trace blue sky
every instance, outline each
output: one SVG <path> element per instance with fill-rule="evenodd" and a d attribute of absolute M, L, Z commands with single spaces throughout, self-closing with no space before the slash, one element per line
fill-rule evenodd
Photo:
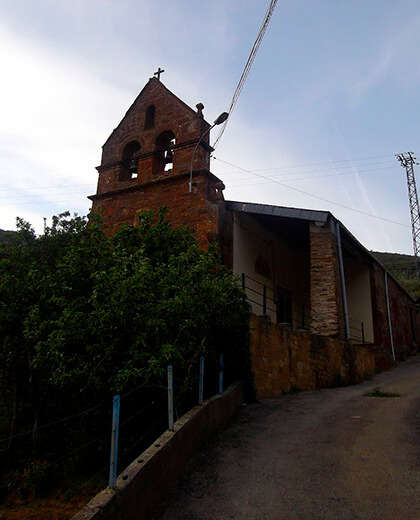
<path fill-rule="evenodd" d="M 368 249 L 412 253 L 410 221 L 405 173 L 393 155 L 411 150 L 420 153 L 419 103 L 420 81 L 420 1 L 410 0 L 280 0 L 233 115 L 214 154 L 211 170 L 226 183 L 225 198 L 331 211 Z M 264 0 L 213 0 L 209 3 L 195 0 L 33 0 L 3 0 L 0 4 L 0 123 L 0 228 L 13 230 L 16 215 L 29 220 L 41 233 L 44 218 L 66 210 L 86 214 L 90 208 L 86 196 L 95 193 L 101 146 L 158 66 L 166 70 L 161 81 L 193 108 L 199 101 L 205 105 L 205 116 L 210 122 L 227 109 L 269 2 Z"/>

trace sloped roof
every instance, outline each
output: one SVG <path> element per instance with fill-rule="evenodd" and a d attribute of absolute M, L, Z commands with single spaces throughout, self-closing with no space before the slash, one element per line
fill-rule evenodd
<path fill-rule="evenodd" d="M 226 201 L 226 207 L 228 210 L 246 213 L 264 215 L 278 217 L 282 217 L 319 222 L 324 224 L 327 220 L 330 213 L 325 211 L 313 210 L 296 208 L 292 208 L 281 206 L 275 206 L 271 205 L 245 202 Z"/>
<path fill-rule="evenodd" d="M 367 249 L 334 215 L 327 211 L 313 210 L 297 208 L 291 208 L 287 207 L 245 202 L 230 201 L 226 201 L 226 208 L 231 211 L 235 211 L 250 214 L 278 217 L 292 218 L 293 219 L 310 221 L 318 223 L 325 224 L 330 216 L 335 222 L 339 223 L 342 230 L 345 234 L 347 239 L 352 241 L 354 245 L 360 249 L 369 259 L 379 265 L 394 281 L 407 296 L 414 302 L 414 298 L 398 281 L 395 277 L 382 263 L 379 259 L 374 256 L 372 252 Z"/>

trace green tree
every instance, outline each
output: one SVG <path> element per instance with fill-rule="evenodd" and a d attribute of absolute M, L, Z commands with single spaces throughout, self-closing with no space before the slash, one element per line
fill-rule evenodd
<path fill-rule="evenodd" d="M 206 356 L 206 364 L 215 367 L 220 353 L 225 356 L 225 373 L 230 381 L 241 379 L 249 382 L 249 306 L 232 273 L 222 265 L 215 249 L 200 250 L 190 229 L 172 227 L 162 209 L 157 217 L 148 212 L 140 214 L 138 227 L 125 226 L 110 238 L 105 235 L 99 221 L 63 214 L 54 218 L 52 226 L 37 238 L 30 225 L 19 219 L 17 235 L 0 249 L 0 383 L 3 395 L 1 428 L 3 436 L 13 436 L 51 421 L 51 417 L 64 417 L 115 393 L 125 392 L 138 385 L 165 386 L 166 365 L 174 365 L 176 403 L 180 412 L 195 402 L 198 360 L 201 355 Z"/>

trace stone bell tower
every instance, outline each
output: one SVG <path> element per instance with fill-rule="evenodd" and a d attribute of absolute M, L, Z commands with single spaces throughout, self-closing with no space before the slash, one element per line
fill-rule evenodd
<path fill-rule="evenodd" d="M 93 202 L 92 212 L 100 212 L 105 227 L 111 233 L 125 223 L 136 225 L 138 212 L 142 210 L 152 210 L 156 213 L 160 207 L 165 206 L 169 209 L 168 217 L 176 225 L 187 225 L 193 228 L 201 245 L 214 241 L 219 234 L 219 218 L 224 206 L 222 182 L 209 171 L 211 148 L 209 144 L 209 125 L 203 118 L 201 103 L 197 105 L 197 111 L 193 110 L 172 93 L 156 78 L 151 78 L 103 146 L 101 165 L 97 169 L 99 173 L 97 193 L 89 197 Z M 193 157 L 192 173 L 193 185 L 192 194 L 189 189 L 191 162 Z"/>

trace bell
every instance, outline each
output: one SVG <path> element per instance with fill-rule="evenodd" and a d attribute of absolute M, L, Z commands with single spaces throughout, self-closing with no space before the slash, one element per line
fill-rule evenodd
<path fill-rule="evenodd" d="M 129 168 L 129 172 L 130 170 L 131 174 L 133 174 L 137 173 L 138 163 L 138 159 L 137 159 L 133 157 L 130 162 Z"/>
<path fill-rule="evenodd" d="M 165 162 L 166 164 L 173 163 L 173 151 L 170 149 L 166 151 L 165 158 Z"/>

